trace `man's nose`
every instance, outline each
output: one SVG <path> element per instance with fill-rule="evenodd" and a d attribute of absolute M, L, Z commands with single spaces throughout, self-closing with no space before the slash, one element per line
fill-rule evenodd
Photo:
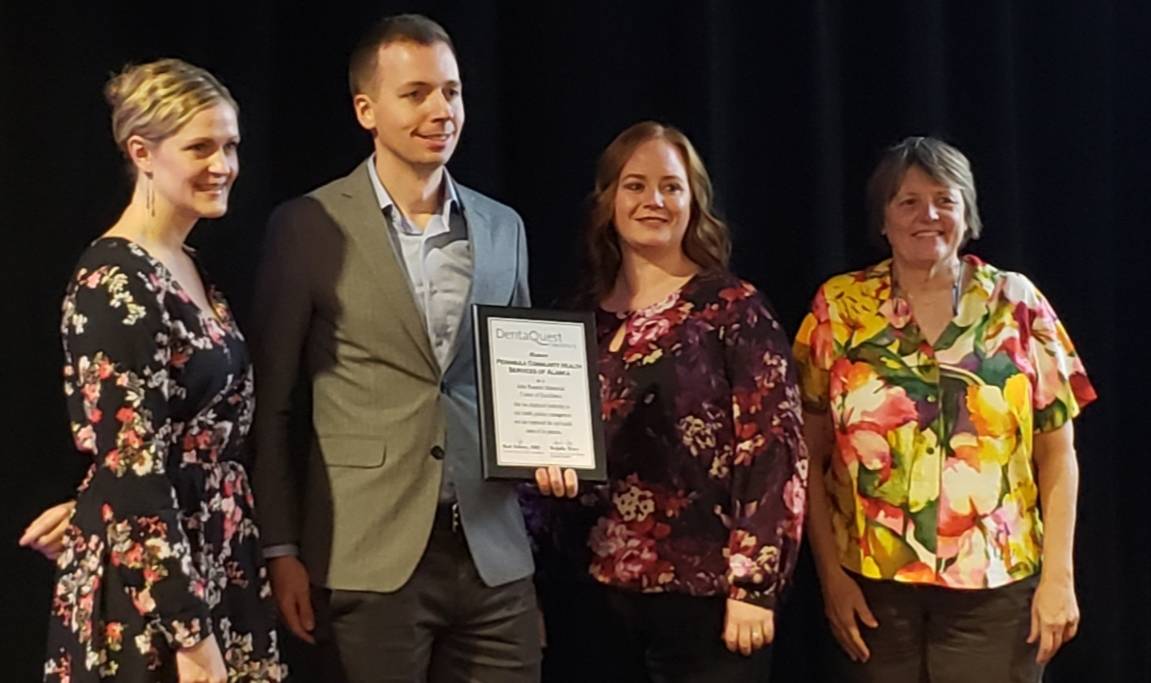
<path fill-rule="evenodd" d="M 436 89 L 429 97 L 433 115 L 437 118 L 448 118 L 452 116 L 453 112 L 451 102 L 442 90 Z"/>

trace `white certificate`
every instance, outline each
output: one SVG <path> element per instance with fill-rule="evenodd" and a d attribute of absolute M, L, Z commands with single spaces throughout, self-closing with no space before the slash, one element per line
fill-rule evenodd
<path fill-rule="evenodd" d="M 601 479 L 604 467 L 598 396 L 597 356 L 594 352 L 594 320 L 589 314 L 477 306 L 476 324 L 482 431 L 484 438 L 485 474 L 490 477 L 529 478 L 534 469 L 553 465 L 578 470 L 582 479 Z"/>

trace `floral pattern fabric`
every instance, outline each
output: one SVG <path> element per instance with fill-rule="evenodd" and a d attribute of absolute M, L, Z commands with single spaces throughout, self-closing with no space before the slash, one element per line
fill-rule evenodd
<path fill-rule="evenodd" d="M 148 681 L 176 679 L 174 652 L 215 634 L 232 682 L 281 681 L 286 673 L 279 662 L 270 593 L 252 512 L 253 500 L 241 456 L 253 409 L 251 370 L 244 341 L 221 295 L 209 288 L 214 315 L 202 312 L 164 267 L 131 241 L 107 237 L 95 242 L 82 256 L 63 303 L 64 384 L 75 447 L 94 460 L 77 494 L 77 503 L 58 563 L 44 674 L 49 681 Z"/>
<path fill-rule="evenodd" d="M 601 405 L 608 461 L 609 484 L 582 496 L 583 509 L 573 510 L 563 501 L 546 501 L 543 509 L 571 519 L 585 518 L 592 526 L 590 533 L 574 534 L 560 520 L 541 518 L 538 500 L 528 505 L 529 526 L 565 543 L 585 543 L 590 575 L 602 584 L 643 592 L 673 592 L 702 596 L 722 595 L 771 608 L 794 568 L 801 533 L 806 487 L 806 451 L 802 440 L 801 401 L 786 337 L 755 287 L 728 274 L 699 274 L 659 304 L 629 313 L 597 312 Z M 625 329 L 622 344 L 614 351 L 611 343 L 622 325 Z"/>
<path fill-rule="evenodd" d="M 810 412 L 829 412 L 836 440 L 827 478 L 833 525 L 842 566 L 865 577 L 967 589 L 995 588 L 1035 574 L 1041 569 L 1042 527 L 1032 451 L 1034 432 L 1056 430 L 1096 397 L 1076 351 L 1050 304 L 1030 281 L 1016 273 L 1001 271 L 972 256 L 964 257 L 970 277 L 958 302 L 957 313 L 933 345 L 926 340 L 913 319 L 909 302 L 894 289 L 890 259 L 865 270 L 833 277 L 820 288 L 798 334 L 793 350 L 800 367 L 805 406 Z"/>

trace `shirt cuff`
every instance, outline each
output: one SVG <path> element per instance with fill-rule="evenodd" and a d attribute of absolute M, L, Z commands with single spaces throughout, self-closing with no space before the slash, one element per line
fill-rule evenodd
<path fill-rule="evenodd" d="M 292 556 L 294 557 L 299 555 L 299 549 L 297 545 L 293 544 L 278 544 L 265 547 L 263 550 L 263 557 L 267 560 L 287 556 Z"/>

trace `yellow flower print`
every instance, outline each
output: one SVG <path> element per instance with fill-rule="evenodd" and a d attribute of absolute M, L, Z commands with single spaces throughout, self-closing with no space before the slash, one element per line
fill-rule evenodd
<path fill-rule="evenodd" d="M 1003 393 L 1007 403 L 1017 423 L 1021 435 L 1029 435 L 1033 432 L 1032 424 L 1033 414 L 1031 384 L 1028 378 L 1022 374 L 1016 374 L 1009 378 L 1005 384 Z"/>
<path fill-rule="evenodd" d="M 832 336 L 837 345 L 845 347 L 855 346 L 874 337 L 888 328 L 888 321 L 880 310 L 883 302 L 880 294 L 890 287 L 882 278 L 868 278 L 861 281 L 851 276 L 844 276 L 831 279 L 824 285 L 824 293 L 829 309 L 835 311 L 830 317 Z"/>
<path fill-rule="evenodd" d="M 918 556 L 903 537 L 881 524 L 870 522 L 867 527 L 864 542 L 869 552 L 863 563 L 864 575 L 870 578 L 891 578 L 904 566 L 918 560 Z"/>
<path fill-rule="evenodd" d="M 972 420 L 980 435 L 993 436 L 999 436 L 1011 433 L 1017 429 L 1017 425 L 1003 393 L 998 387 L 985 385 L 968 386 L 967 395 L 967 404 Z"/>
<path fill-rule="evenodd" d="M 911 470 L 908 488 L 908 503 L 910 512 L 918 512 L 940 496 L 941 470 L 943 458 L 935 433 L 931 430 L 917 431 L 916 423 L 908 423 L 891 435 L 898 436 L 900 441 L 910 441 L 909 458 L 911 465 Z"/>
<path fill-rule="evenodd" d="M 983 463 L 993 463 L 1002 467 L 1017 452 L 1021 439 L 1030 438 L 1032 419 L 1030 405 L 1030 384 L 1026 376 L 1017 373 L 1008 379 L 1003 389 L 989 385 L 975 385 L 967 387 L 966 404 L 972 421 L 976 428 L 976 434 L 960 433 L 952 437 L 951 445 L 957 455 L 973 466 Z"/>

